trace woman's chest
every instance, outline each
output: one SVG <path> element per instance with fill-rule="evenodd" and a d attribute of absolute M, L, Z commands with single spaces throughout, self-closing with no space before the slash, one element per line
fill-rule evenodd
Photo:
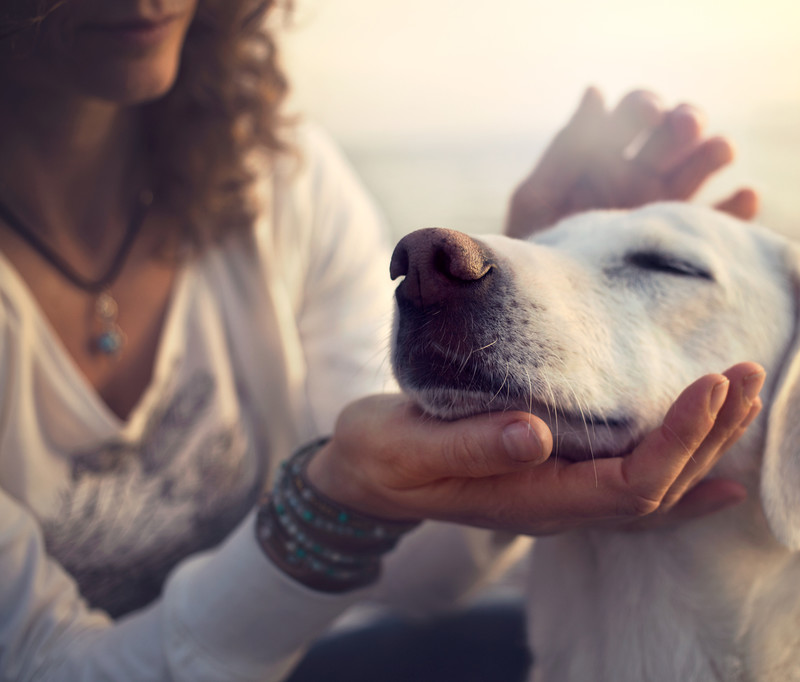
<path fill-rule="evenodd" d="M 232 320 L 227 311 L 235 294 L 222 269 L 199 266 L 181 272 L 170 294 L 149 377 L 126 420 L 116 415 L 52 329 L 52 321 L 32 310 L 28 298 L 11 283 L 4 351 L 10 359 L 0 395 L 0 485 L 33 511 L 41 525 L 49 553 L 74 576 L 84 597 L 116 616 L 156 599 L 168 572 L 187 555 L 215 546 L 247 515 L 264 485 L 269 454 L 260 412 L 249 395 L 235 339 L 248 338 L 246 320 Z"/>
<path fill-rule="evenodd" d="M 119 419 L 127 418 L 152 379 L 158 350 L 178 272 L 177 263 L 134 254 L 110 288 L 100 292 L 85 291 L 65 280 L 59 273 L 32 253 L 12 253 L 5 256 L 12 258 L 18 274 L 24 281 L 39 313 L 49 325 L 50 331 L 87 383 Z M 110 331 L 120 347 L 112 351 L 104 342 Z"/>
<path fill-rule="evenodd" d="M 54 502 L 42 513 L 40 520 L 48 551 L 76 580 L 82 595 L 93 605 L 117 616 L 157 599 L 166 576 L 178 562 L 193 553 L 214 547 L 246 516 L 263 488 L 264 466 L 258 456 L 245 412 L 235 409 L 235 397 L 223 383 L 224 378 L 197 367 L 182 375 L 165 391 L 146 416 L 141 430 L 133 437 L 112 437 L 66 454 L 67 475 L 61 480 Z"/>

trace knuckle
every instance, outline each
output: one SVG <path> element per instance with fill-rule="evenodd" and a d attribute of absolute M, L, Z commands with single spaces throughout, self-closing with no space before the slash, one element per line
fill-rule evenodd
<path fill-rule="evenodd" d="M 728 409 L 723 408 L 714 420 L 714 424 L 719 428 L 725 430 L 732 430 L 738 426 L 746 416 L 750 409 L 750 405 L 741 402 L 732 404 Z"/>
<path fill-rule="evenodd" d="M 623 515 L 638 517 L 642 517 L 650 515 L 659 509 L 662 501 L 642 494 L 634 494 L 628 498 L 625 502 L 623 510 Z"/>
<path fill-rule="evenodd" d="M 673 427 L 665 423 L 660 432 L 671 452 L 680 452 L 691 457 L 700 447 L 715 427 L 714 421 L 709 414 L 702 418 L 696 417 L 693 423 L 680 425 Z"/>
<path fill-rule="evenodd" d="M 658 513 L 665 513 L 672 509 L 682 497 L 682 492 L 675 492 L 666 494 L 658 507 Z"/>
<path fill-rule="evenodd" d="M 450 441 L 450 446 L 445 448 L 444 455 L 451 470 L 463 472 L 464 476 L 473 477 L 482 476 L 486 474 L 488 454 L 483 440 L 469 431 L 458 431 Z"/>

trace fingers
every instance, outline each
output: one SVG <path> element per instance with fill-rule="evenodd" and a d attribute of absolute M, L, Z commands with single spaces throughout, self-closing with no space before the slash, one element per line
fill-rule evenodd
<path fill-rule="evenodd" d="M 664 116 L 662 124 L 658 126 L 636 155 L 635 160 L 637 165 L 659 175 L 663 174 L 671 169 L 693 149 L 701 138 L 705 124 L 705 118 L 699 110 L 687 104 L 683 104 L 676 107 Z"/>
<path fill-rule="evenodd" d="M 730 163 L 734 157 L 734 150 L 732 145 L 726 138 L 715 137 L 704 141 L 697 146 L 687 158 L 674 168 L 664 180 L 666 198 L 681 200 L 690 198 L 711 175 Z"/>
<path fill-rule="evenodd" d="M 566 125 L 554 138 L 531 173 L 516 189 L 511 200 L 505 231 L 509 237 L 522 238 L 554 223 L 562 216 L 563 204 L 577 182 L 588 167 L 598 128 L 604 121 L 606 114 L 602 96 L 596 88 L 589 87 L 585 92 L 576 110 Z"/>
<path fill-rule="evenodd" d="M 674 527 L 697 518 L 714 513 L 743 502 L 747 496 L 747 491 L 740 483 L 726 479 L 707 479 L 700 482 L 686 493 L 671 510 L 663 514 L 648 515 L 625 525 L 624 530 L 635 531 L 661 529 Z"/>
<path fill-rule="evenodd" d="M 763 407 L 763 404 L 759 396 L 753 402 L 748 413 L 747 414 L 744 419 L 732 433 L 726 441 L 720 448 L 723 452 L 729 449 L 741 437 L 752 422 L 760 413 Z"/>
<path fill-rule="evenodd" d="M 747 492 L 744 486 L 738 482 L 726 479 L 711 479 L 702 481 L 684 495 L 670 513 L 662 516 L 661 521 L 662 527 L 669 525 L 677 524 L 710 514 L 739 503 L 745 500 L 747 496 Z"/>
<path fill-rule="evenodd" d="M 627 496 L 634 512 L 645 514 L 655 511 L 660 505 L 664 496 L 680 475 L 688 462 L 714 427 L 714 421 L 725 402 L 730 386 L 729 378 L 719 375 L 708 375 L 696 381 L 681 393 L 670 409 L 661 426 L 648 434 L 629 456 L 622 458 L 619 474 L 627 489 Z"/>
<path fill-rule="evenodd" d="M 558 460 L 539 467 L 532 472 L 525 472 L 525 476 L 549 476 L 548 486 L 538 485 L 541 506 L 547 508 L 550 518 L 576 525 L 601 519 L 624 518 L 627 522 L 632 518 L 650 514 L 658 508 L 666 492 L 679 475 L 694 452 L 713 428 L 714 419 L 727 394 L 729 382 L 723 375 L 707 375 L 684 390 L 670 410 L 662 426 L 649 433 L 630 455 L 571 463 Z"/>
<path fill-rule="evenodd" d="M 612 112 L 609 117 L 604 143 L 607 148 L 616 155 L 620 156 L 629 145 L 641 135 L 654 129 L 661 123 L 664 117 L 664 108 L 660 99 L 652 92 L 641 90 L 636 90 L 626 95 Z"/>
<path fill-rule="evenodd" d="M 555 148 L 558 153 L 574 153 L 592 145 L 596 138 L 598 126 L 602 123 L 606 115 L 604 100 L 600 91 L 594 87 L 589 87 L 585 91 L 579 104 L 571 118 L 566 125 L 557 135 L 549 149 Z"/>
<path fill-rule="evenodd" d="M 761 367 L 752 363 L 743 363 L 733 367 L 725 373 L 731 383 L 723 406 L 717 415 L 714 426 L 692 456 L 663 498 L 660 511 L 667 511 L 682 497 L 687 490 L 708 473 L 725 451 L 736 442 L 761 409 L 761 404 L 758 395 L 764 383 L 765 373 Z"/>
<path fill-rule="evenodd" d="M 728 213 L 733 216 L 743 220 L 752 220 L 758 212 L 759 208 L 759 196 L 755 191 L 749 188 L 745 188 L 739 190 L 729 197 L 715 205 L 715 209 Z"/>
<path fill-rule="evenodd" d="M 699 110 L 688 104 L 682 104 L 667 112 L 655 94 L 642 90 L 634 91 L 623 97 L 612 111 L 606 111 L 602 96 L 596 88 L 588 88 L 568 123 L 553 140 L 532 172 L 517 188 L 510 202 L 505 231 L 511 237 L 524 238 L 577 211 L 598 208 L 629 208 L 660 200 L 685 200 L 691 198 L 709 177 L 732 161 L 734 153 L 731 143 L 723 137 L 704 139 L 705 118 Z M 758 209 L 758 196 L 751 190 L 743 190 L 719 203 L 718 208 L 743 219 L 751 219 Z M 637 152 L 628 153 L 641 138 L 645 140 Z"/>
<path fill-rule="evenodd" d="M 583 486 L 584 495 L 588 492 L 592 499 L 589 509 L 594 516 L 619 517 L 645 516 L 659 509 L 666 495 L 681 477 L 689 462 L 697 462 L 695 472 L 707 467 L 747 413 L 736 404 L 744 377 L 758 372 L 761 368 L 751 363 L 744 363 L 729 370 L 732 380 L 723 375 L 707 375 L 697 380 L 682 392 L 670 409 L 661 426 L 648 434 L 630 455 L 570 465 L 561 472 L 561 478 L 571 486 Z M 593 476 L 595 480 L 595 492 L 586 489 L 586 481 Z M 727 404 L 730 386 L 735 383 L 733 401 Z M 722 424 L 718 426 L 715 420 L 721 416 L 723 408 L 727 411 Z M 741 417 L 734 425 L 736 414 Z M 583 483 L 578 483 L 578 477 L 584 479 Z M 681 482 L 691 478 L 690 473 Z"/>

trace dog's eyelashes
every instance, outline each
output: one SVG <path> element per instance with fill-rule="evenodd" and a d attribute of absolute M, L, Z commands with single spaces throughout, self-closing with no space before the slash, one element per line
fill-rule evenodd
<path fill-rule="evenodd" d="M 691 277 L 714 281 L 712 273 L 704 267 L 680 257 L 653 251 L 643 251 L 628 254 L 625 259 L 626 263 L 645 270 L 678 276 Z"/>

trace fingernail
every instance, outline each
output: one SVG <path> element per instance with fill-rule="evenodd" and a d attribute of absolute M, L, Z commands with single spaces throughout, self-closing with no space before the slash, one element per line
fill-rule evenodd
<path fill-rule="evenodd" d="M 762 370 L 746 376 L 743 381 L 743 397 L 747 403 L 751 403 L 758 395 L 764 383 L 766 372 Z"/>
<path fill-rule="evenodd" d="M 543 453 L 542 445 L 536 433 L 529 423 L 521 421 L 517 421 L 510 424 L 504 428 L 502 435 L 503 442 L 508 455 L 513 459 L 522 462 L 530 462 L 541 458 Z"/>
<path fill-rule="evenodd" d="M 726 399 L 730 383 L 728 379 L 725 379 L 714 386 L 709 399 L 709 413 L 713 419 L 715 418 L 720 410 Z"/>

